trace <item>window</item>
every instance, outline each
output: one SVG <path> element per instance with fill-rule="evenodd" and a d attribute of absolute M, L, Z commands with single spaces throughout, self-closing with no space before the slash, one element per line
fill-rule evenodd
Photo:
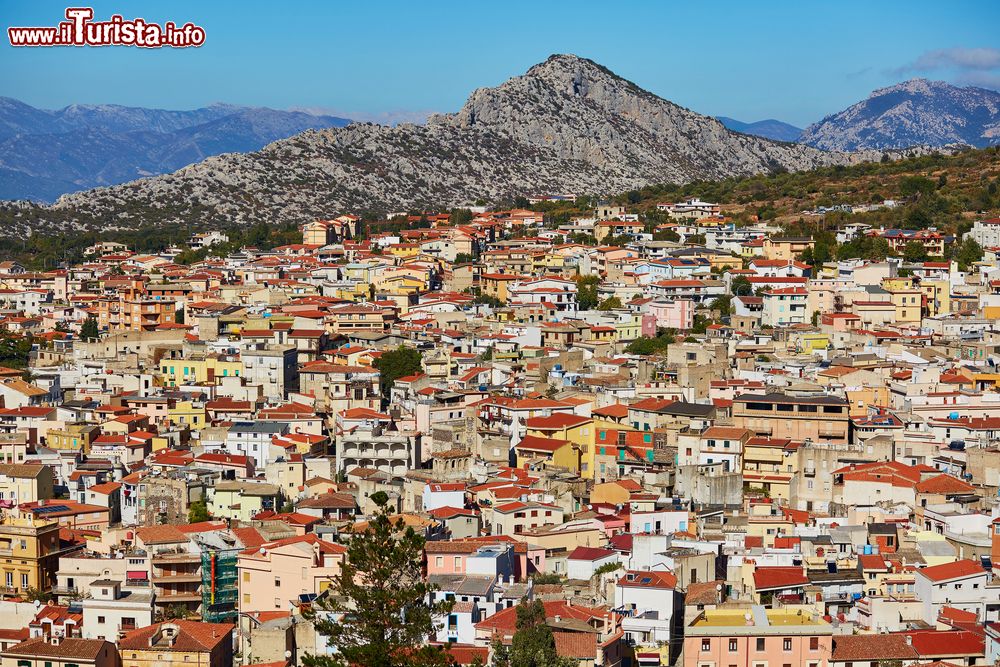
<path fill-rule="evenodd" d="M 701 648 L 702 651 L 705 652 L 711 651 L 711 639 L 702 639 Z"/>
<path fill-rule="evenodd" d="M 274 581 L 274 585 L 276 588 L 280 588 L 281 586 L 280 578 L 278 578 L 276 577 Z"/>
<path fill-rule="evenodd" d="M 437 556 L 435 560 L 436 567 L 440 568 L 443 567 L 443 556 Z"/>
<path fill-rule="evenodd" d="M 737 652 L 738 648 L 738 640 L 736 639 L 730 638 L 729 641 L 729 651 L 732 652 Z"/>
<path fill-rule="evenodd" d="M 455 556 L 454 559 L 454 568 L 457 570 L 461 568 L 461 557 L 459 556 Z"/>
<path fill-rule="evenodd" d="M 765 638 L 756 638 L 756 650 L 761 652 L 765 651 L 766 642 Z"/>
<path fill-rule="evenodd" d="M 819 637 L 810 637 L 809 644 L 809 650 L 814 651 L 819 650 Z"/>
<path fill-rule="evenodd" d="M 104 624 L 106 621 L 106 617 L 104 616 L 98 616 L 97 618 L 97 622 L 100 624 Z"/>
<path fill-rule="evenodd" d="M 786 651 L 791 651 L 792 649 L 792 641 L 790 638 L 787 638 L 783 639 L 783 650 Z"/>

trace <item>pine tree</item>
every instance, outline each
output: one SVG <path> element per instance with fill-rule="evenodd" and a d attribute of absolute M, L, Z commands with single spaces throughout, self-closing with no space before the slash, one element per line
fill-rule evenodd
<path fill-rule="evenodd" d="M 517 607 L 516 629 L 509 647 L 504 646 L 498 641 L 494 642 L 492 649 L 493 656 L 492 667 L 572 667 L 578 663 L 575 659 L 558 656 L 554 636 L 546 621 L 544 605 L 540 600 L 529 602 L 521 602 Z"/>
<path fill-rule="evenodd" d="M 359 665 L 366 667 L 392 667 L 408 665 L 434 667 L 448 665 L 451 660 L 441 647 L 425 645 L 435 628 L 435 620 L 449 612 L 453 603 L 447 601 L 429 602 L 436 589 L 422 580 L 422 568 L 424 539 L 400 519 L 391 517 L 387 494 L 378 491 L 370 499 L 380 508 L 365 530 L 352 536 L 347 546 L 345 562 L 332 584 L 329 597 L 321 600 L 307 614 L 335 652 L 332 656 L 306 655 L 301 662 L 308 667 L 345 667 Z"/>
<path fill-rule="evenodd" d="M 81 327 L 80 334 L 80 338 L 83 340 L 98 339 L 99 335 L 98 323 L 96 319 L 93 315 L 89 315 L 85 320 Z"/>

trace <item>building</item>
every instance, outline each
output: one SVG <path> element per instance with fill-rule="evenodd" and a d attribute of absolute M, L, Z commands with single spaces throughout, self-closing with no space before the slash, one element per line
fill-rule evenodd
<path fill-rule="evenodd" d="M 311 533 L 262 544 L 242 551 L 238 556 L 239 608 L 240 614 L 288 609 L 292 605 L 297 604 L 301 596 L 315 596 L 325 591 L 339 572 L 346 553 L 346 547 L 320 539 L 314 534 Z"/>
<path fill-rule="evenodd" d="M 95 639 L 71 638 L 52 639 L 44 637 L 38 637 L 13 645 L 0 653 L 0 666 L 5 667 L 120 667 L 119 652 L 111 641 Z"/>
<path fill-rule="evenodd" d="M 186 665 L 198 665 L 202 667 L 231 667 L 233 663 L 233 625 L 226 623 L 206 623 L 180 619 L 153 624 L 127 633 L 118 642 L 122 667 L 148 667 L 153 664 L 162 667 L 182 667 Z"/>
<path fill-rule="evenodd" d="M 718 608 L 704 611 L 695 618 L 685 630 L 684 645 L 684 667 L 704 667 L 708 665 L 749 665 L 755 667 L 770 665 L 800 665 L 806 667 L 828 667 L 833 647 L 833 630 L 829 623 L 802 610 L 782 609 L 766 609 L 760 606 L 742 608 Z"/>
<path fill-rule="evenodd" d="M 60 557 L 81 551 L 84 544 L 60 538 L 60 523 L 37 518 L 5 516 L 0 525 L 0 569 L 3 577 L 2 583 L 6 592 L 10 594 L 22 593 L 28 590 L 49 591 L 56 583 Z"/>
<path fill-rule="evenodd" d="M 743 394 L 734 399 L 732 408 L 734 426 L 748 430 L 757 435 L 770 438 L 786 438 L 799 443 L 807 441 L 845 444 L 849 443 L 850 427 L 850 417 L 846 400 L 832 396 L 795 396 L 776 392 L 765 394 Z"/>

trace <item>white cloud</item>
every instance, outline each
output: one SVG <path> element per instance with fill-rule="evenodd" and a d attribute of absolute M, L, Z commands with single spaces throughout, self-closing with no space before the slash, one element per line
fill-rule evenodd
<path fill-rule="evenodd" d="M 971 85 L 996 89 L 1000 89 L 1000 49 L 991 47 L 980 47 L 974 48 L 957 47 L 926 51 L 913 61 L 895 69 L 889 70 L 885 73 L 895 77 L 936 72 L 944 72 L 946 76 L 955 82 L 964 85 Z"/>

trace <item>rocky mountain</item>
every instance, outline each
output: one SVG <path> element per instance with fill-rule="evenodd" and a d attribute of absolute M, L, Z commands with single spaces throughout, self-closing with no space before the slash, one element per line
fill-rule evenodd
<path fill-rule="evenodd" d="M 957 87 L 944 82 L 915 79 L 874 91 L 868 98 L 807 128 L 799 141 L 824 150 L 850 151 L 861 149 L 877 150 L 909 147 L 914 145 L 937 146 L 960 144 L 983 147 L 1000 143 L 1000 92 L 974 87 Z"/>
<path fill-rule="evenodd" d="M 732 132 L 715 119 L 692 112 L 644 90 L 594 62 L 571 55 L 557 55 L 497 87 L 475 90 L 459 112 L 432 116 L 424 126 L 406 124 L 390 127 L 358 122 L 342 128 L 313 130 L 273 143 L 254 153 L 217 155 L 169 174 L 61 197 L 52 208 L 33 214 L 33 224 L 136 226 L 141 223 L 248 223 L 260 220 L 299 222 L 344 211 L 386 211 L 410 208 L 460 205 L 481 198 L 497 201 L 523 194 L 553 192 L 614 193 L 656 182 L 683 182 L 768 172 L 779 169 L 800 170 L 879 158 L 881 154 L 839 154 Z"/>
<path fill-rule="evenodd" d="M 304 130 L 346 125 L 349 121 L 337 117 L 218 104 L 189 111 L 177 111 L 105 105 L 73 105 L 54 111 L 38 109 L 9 98 L 0 98 L 0 198 L 22 198 L 50 201 L 65 193 L 98 186 L 122 183 L 146 176 L 171 172 L 210 156 L 228 152 L 256 150 L 278 139 L 289 137 Z"/>
<path fill-rule="evenodd" d="M 778 141 L 791 142 L 797 142 L 802 133 L 802 129 L 781 121 L 773 119 L 769 119 L 753 122 L 745 122 L 722 116 L 716 118 L 728 129 L 745 134 L 759 136 Z"/>

